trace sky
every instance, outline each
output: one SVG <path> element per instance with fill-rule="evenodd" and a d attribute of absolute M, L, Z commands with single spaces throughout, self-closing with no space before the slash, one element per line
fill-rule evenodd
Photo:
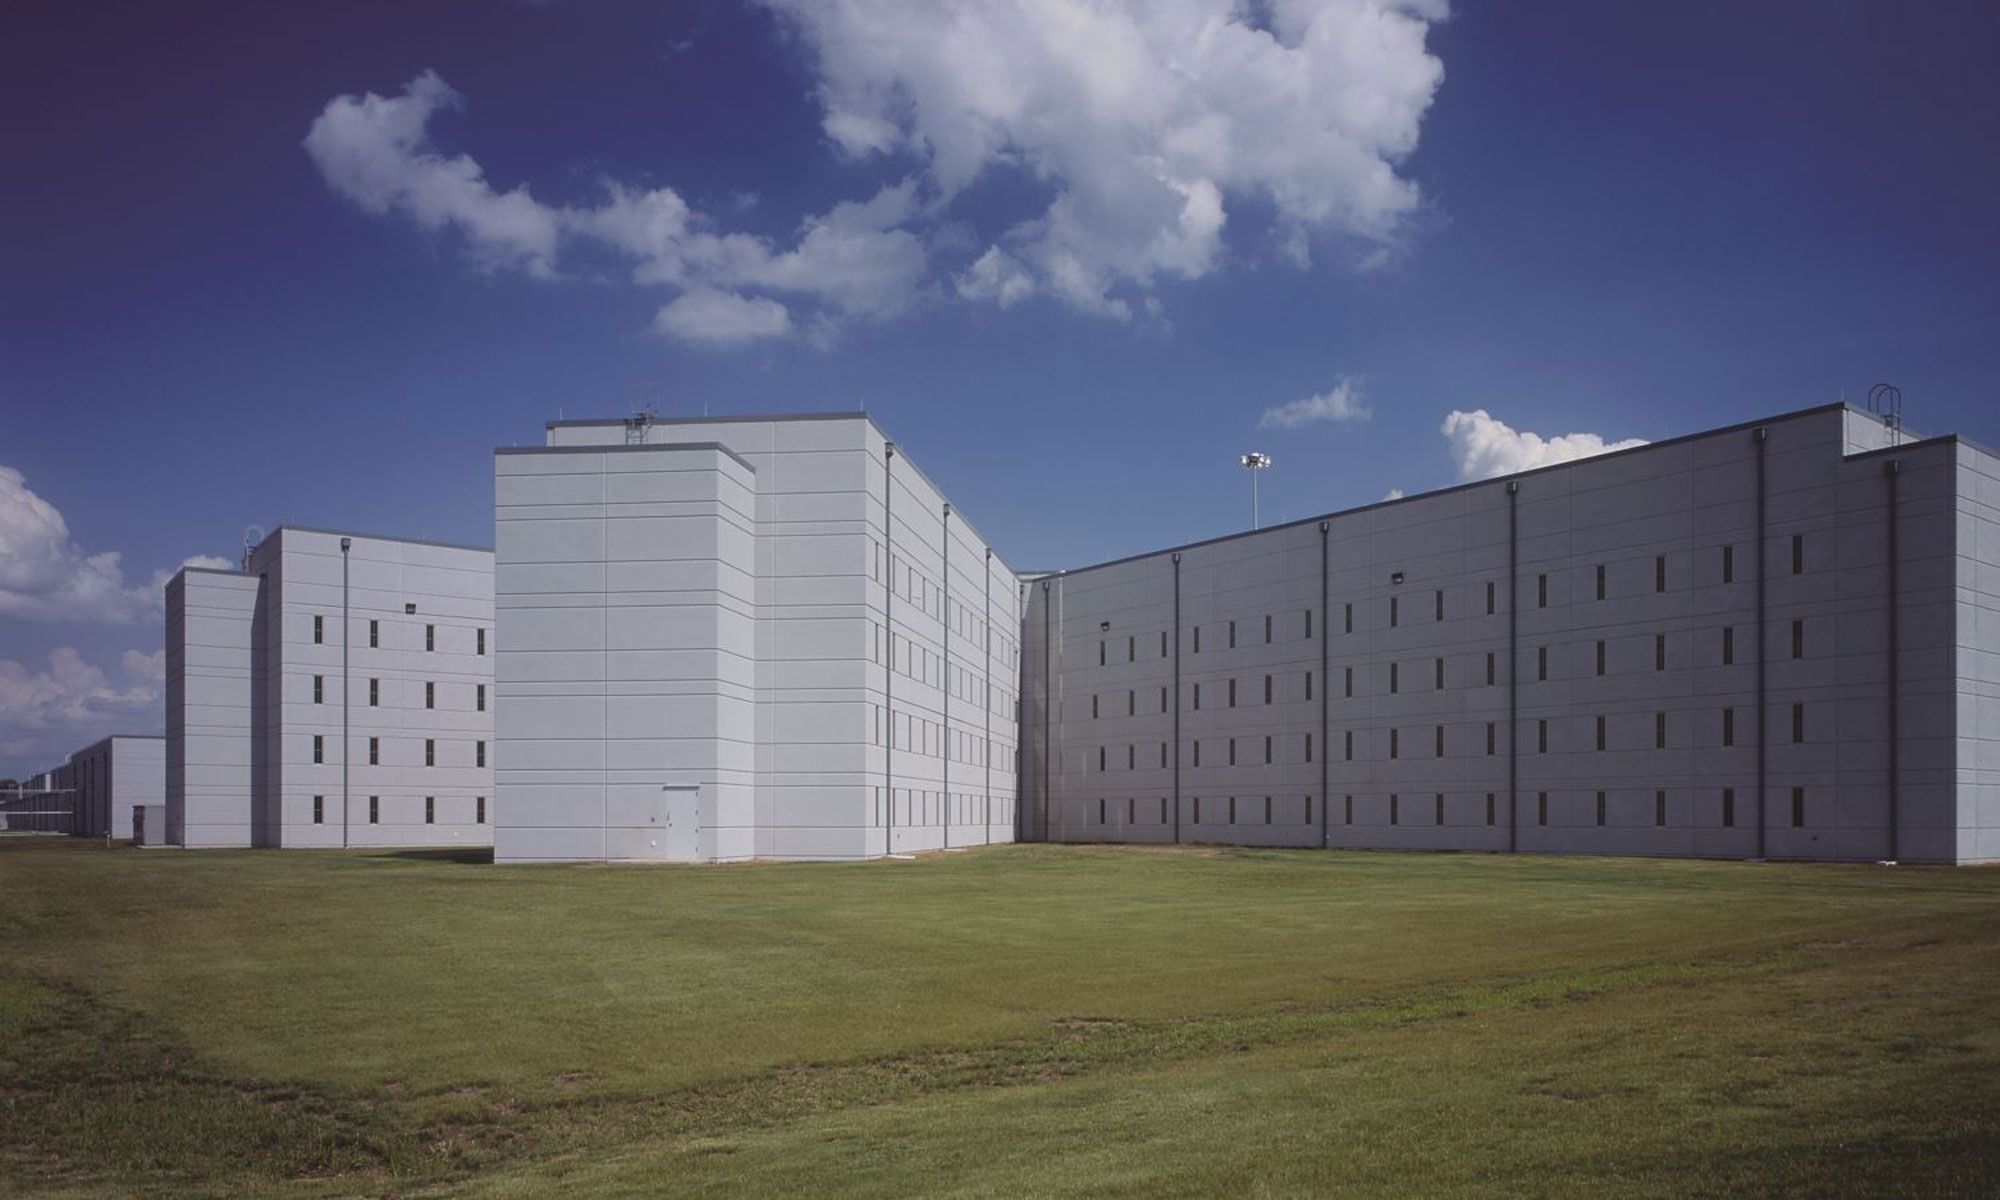
<path fill-rule="evenodd" d="M 1272 455 L 1260 483 L 1265 522 L 1306 517 L 1559 459 L 1900 386 L 1910 426 L 1999 444 L 2000 238 L 2000 7 L 1981 0 L 1688 0 L 1152 0 L 761 0 L 175 4 L 26 2 L 0 11 L 0 111 L 7 113 L 0 219 L 0 778 L 49 766 L 106 732 L 160 732 L 164 668 L 160 585 L 180 564 L 234 561 L 248 527 L 291 523 L 491 545 L 492 448 L 532 443 L 555 417 L 868 410 L 1018 570 L 1072 566 L 1244 528 L 1251 516 L 1242 452 Z"/>

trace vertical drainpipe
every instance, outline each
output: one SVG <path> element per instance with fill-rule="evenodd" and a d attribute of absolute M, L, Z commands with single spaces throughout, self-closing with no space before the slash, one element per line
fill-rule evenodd
<path fill-rule="evenodd" d="M 886 574 L 885 579 L 884 616 L 886 650 L 884 683 L 886 732 L 885 737 L 885 854 L 893 854 L 894 808 L 893 767 L 894 737 L 893 689 L 894 657 L 893 612 L 894 582 L 893 524 L 891 518 L 892 483 L 891 466 L 896 450 L 894 441 L 884 441 L 884 543 Z"/>
<path fill-rule="evenodd" d="M 1517 852 L 1518 731 L 1518 705 L 1518 479 L 1507 482 L 1509 545 L 1508 637 L 1508 710 L 1509 714 L 1508 777 L 1508 852 Z"/>
<path fill-rule="evenodd" d="M 1173 841 L 1179 845 L 1182 803 L 1181 790 L 1181 641 L 1181 554 L 1176 552 L 1171 555 L 1173 570 L 1173 684 L 1172 697 L 1173 719 Z"/>
<path fill-rule="evenodd" d="M 984 741 L 982 751 L 984 774 L 983 844 L 991 844 L 992 811 L 991 802 L 991 703 L 994 695 L 991 680 L 991 658 L 992 640 L 991 617 L 991 567 L 992 551 L 989 546 L 985 551 L 985 570 L 982 617 L 984 665 L 982 707 L 984 714 Z"/>
<path fill-rule="evenodd" d="M 949 786 L 949 767 L 952 742 L 950 726 L 950 578 L 949 558 L 951 505 L 947 502 L 942 505 L 943 551 L 941 614 L 942 640 L 942 670 L 941 683 L 943 738 L 942 755 L 942 803 L 943 847 L 949 848 L 951 797 Z"/>
<path fill-rule="evenodd" d="M 1322 588 L 1318 634 L 1320 643 L 1320 731 L 1319 735 L 1320 785 L 1320 829 L 1322 850 L 1329 847 L 1329 821 L 1327 809 L 1330 802 L 1329 781 L 1330 738 L 1329 719 L 1330 678 L 1329 673 L 1329 548 L 1330 522 L 1322 521 L 1318 525 L 1321 538 L 1321 578 Z"/>
<path fill-rule="evenodd" d="M 1756 605 L 1757 611 L 1756 731 L 1756 763 L 1757 829 L 1755 859 L 1762 860 L 1766 855 L 1766 836 L 1767 662 L 1767 559 L 1768 549 L 1766 467 L 1767 428 L 1760 426 L 1753 431 L 1756 454 L 1756 522 L 1758 537 Z"/>
<path fill-rule="evenodd" d="M 1049 594 L 1049 583 L 1045 578 L 1041 583 L 1044 611 L 1044 646 L 1043 751 L 1041 756 L 1043 779 L 1039 806 L 1039 841 L 1048 841 L 1048 812 L 1051 799 L 1050 791 L 1052 776 L 1051 761 L 1053 756 L 1051 699 L 1052 695 L 1052 642 L 1051 621 L 1052 601 Z"/>
<path fill-rule="evenodd" d="M 1899 706 L 1900 684 L 1899 623 L 1899 583 L 1898 514 L 1900 463 L 1892 458 L 1884 464 L 1887 481 L 1887 591 L 1888 609 L 1887 664 L 1888 802 L 1888 848 L 1886 861 L 1893 863 L 1899 859 Z"/>
<path fill-rule="evenodd" d="M 339 542 L 342 555 L 342 737 L 341 742 L 342 768 L 342 820 L 343 850 L 349 847 L 350 770 L 351 754 L 349 750 L 350 702 L 349 648 L 351 640 L 349 614 L 349 555 L 351 547 L 351 538 L 343 536 Z"/>

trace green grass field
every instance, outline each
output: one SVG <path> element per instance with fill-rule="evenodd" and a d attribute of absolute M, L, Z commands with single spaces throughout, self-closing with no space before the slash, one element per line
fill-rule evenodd
<path fill-rule="evenodd" d="M 1991 1196 L 2000 1193 L 2000 871 L 1601 859 L 1020 846 L 873 864 L 664 868 L 498 867 L 445 853 L 157 852 L 31 839 L 0 843 L 0 1195 L 833 1196 Z"/>

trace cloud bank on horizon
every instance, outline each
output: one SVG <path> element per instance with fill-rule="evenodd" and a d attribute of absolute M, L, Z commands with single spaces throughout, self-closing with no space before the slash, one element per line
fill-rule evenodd
<path fill-rule="evenodd" d="M 442 152 L 431 139 L 432 118 L 465 102 L 438 74 L 425 70 L 396 95 L 337 95 L 312 123 L 303 145 L 331 190 L 363 210 L 456 238 L 476 267 L 556 280 L 572 248 L 608 249 L 628 263 L 631 284 L 670 291 L 653 324 L 658 333 L 690 343 L 730 348 L 801 334 L 824 340 L 853 320 L 881 320 L 945 298 L 1006 308 L 1039 296 L 1116 321 L 1159 312 L 1158 281 L 1200 279 L 1224 267 L 1231 206 L 1270 212 L 1272 251 L 1302 269 L 1320 246 L 1352 247 L 1362 267 L 1395 254 L 1423 197 L 1400 173 L 1444 75 L 1425 43 L 1430 26 L 1449 17 L 1446 0 L 1277 0 L 1250 9 L 1232 0 L 1165 0 L 1129 9 L 1065 1 L 759 0 L 793 32 L 813 64 L 823 129 L 832 149 L 849 160 L 898 164 L 875 193 L 805 217 L 787 243 L 728 229 L 722 216 L 695 211 L 672 187 L 638 189 L 606 179 L 591 204 L 548 204 L 524 182 L 498 188 L 471 156 Z M 1047 189 L 1047 206 L 960 249 L 952 203 L 987 172 L 1023 172 Z"/>

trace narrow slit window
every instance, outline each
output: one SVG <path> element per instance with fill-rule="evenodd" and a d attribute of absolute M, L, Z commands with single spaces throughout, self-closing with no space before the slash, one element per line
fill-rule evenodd
<path fill-rule="evenodd" d="M 1445 798 L 1443 793 L 1436 793 L 1434 799 L 1434 825 L 1441 826 L 1445 825 Z"/>
<path fill-rule="evenodd" d="M 1605 564 L 1598 564 L 1595 569 L 1596 599 L 1600 601 L 1605 600 L 1607 595 L 1607 573 Z"/>
<path fill-rule="evenodd" d="M 1722 630 L 1721 659 L 1722 665 L 1734 665 L 1734 632 L 1733 627 L 1725 626 Z"/>
<path fill-rule="evenodd" d="M 1548 577 L 1546 573 L 1538 574 L 1537 586 L 1538 590 L 1538 608 L 1548 608 Z"/>
<path fill-rule="evenodd" d="M 313 643 L 322 645 L 324 641 L 324 615 L 313 615 Z"/>
<path fill-rule="evenodd" d="M 1600 639 L 1595 642 L 1595 667 L 1597 676 L 1602 676 L 1606 675 L 1607 653 L 1607 644 L 1605 640 Z"/>
<path fill-rule="evenodd" d="M 426 624 L 425 629 L 425 648 L 426 652 L 434 652 L 436 639 L 436 626 L 433 624 Z"/>
<path fill-rule="evenodd" d="M 1399 794 L 1391 794 L 1390 798 L 1389 815 L 1389 825 L 1395 825 L 1399 823 Z"/>
<path fill-rule="evenodd" d="M 1399 623 L 1399 597 L 1393 596 L 1389 598 L 1389 627 L 1397 627 Z"/>
<path fill-rule="evenodd" d="M 1435 727 L 1434 744 L 1434 757 L 1441 758 L 1445 756 L 1445 728 L 1442 724 Z"/>
<path fill-rule="evenodd" d="M 435 810 L 436 806 L 435 797 L 431 796 L 425 796 L 425 824 L 435 824 Z"/>
<path fill-rule="evenodd" d="M 313 735 L 312 742 L 312 763 L 319 764 L 324 762 L 324 735 Z"/>
<path fill-rule="evenodd" d="M 1735 717 L 1733 708 L 1723 708 L 1721 714 L 1722 718 L 1721 731 L 1721 744 L 1726 747 L 1734 746 L 1735 742 Z"/>
<path fill-rule="evenodd" d="M 1445 657 L 1439 656 L 1434 659 L 1434 689 L 1441 691 L 1445 689 Z"/>
<path fill-rule="evenodd" d="M 380 797 L 372 794 L 368 799 L 368 824 L 378 824 L 380 820 Z"/>
<path fill-rule="evenodd" d="M 371 677 L 369 681 L 368 703 L 370 707 L 378 707 L 380 702 L 380 679 Z"/>
<path fill-rule="evenodd" d="M 324 704 L 324 675 L 314 675 L 313 680 L 313 704 Z"/>
<path fill-rule="evenodd" d="M 1549 677 L 1548 662 L 1549 658 L 1548 649 L 1545 645 L 1537 648 L 1537 672 L 1539 681 L 1547 681 Z"/>
<path fill-rule="evenodd" d="M 1548 750 L 1548 732 L 1549 724 L 1547 719 L 1538 719 L 1538 753 L 1546 754 Z"/>
<path fill-rule="evenodd" d="M 1656 748 L 1663 749 L 1667 747 L 1667 714 L 1663 711 L 1658 711 L 1656 715 Z"/>
<path fill-rule="evenodd" d="M 312 809 L 312 824 L 324 824 L 324 795 L 314 795 Z"/>
<path fill-rule="evenodd" d="M 1791 726 L 1792 742 L 1796 744 L 1805 742 L 1805 707 L 1803 703 L 1794 703 L 1791 707 Z"/>
<path fill-rule="evenodd" d="M 1344 669 L 1344 694 L 1346 698 L 1352 698 L 1354 693 L 1354 671 L 1352 667 L 1348 667 Z"/>
<path fill-rule="evenodd" d="M 1548 795 L 1546 791 L 1538 792 L 1538 826 L 1548 826 Z"/>
<path fill-rule="evenodd" d="M 380 765 L 380 737 L 370 736 L 368 744 L 368 759 L 369 765 Z"/>
<path fill-rule="evenodd" d="M 1801 659 L 1805 656 L 1805 627 L 1802 619 L 1794 619 L 1791 623 L 1791 655 L 1794 660 Z"/>
<path fill-rule="evenodd" d="M 1489 792 L 1485 794 L 1485 822 L 1489 827 L 1496 824 L 1496 793 Z"/>
<path fill-rule="evenodd" d="M 1721 824 L 1725 827 L 1733 827 L 1735 823 L 1735 789 L 1726 787 L 1722 792 L 1721 805 Z"/>
<path fill-rule="evenodd" d="M 1663 788 L 1655 792 L 1655 821 L 1656 827 L 1664 827 L 1667 822 L 1667 793 Z"/>
<path fill-rule="evenodd" d="M 435 767 L 435 739 L 425 739 L 425 767 Z"/>
<path fill-rule="evenodd" d="M 1486 735 L 1486 755 L 1490 757 L 1496 755 L 1497 731 L 1497 726 L 1495 722 L 1487 722 L 1485 727 Z"/>
<path fill-rule="evenodd" d="M 1655 671 L 1664 671 L 1666 667 L 1666 650 L 1667 640 L 1665 634 L 1656 634 L 1654 639 L 1655 659 Z"/>
<path fill-rule="evenodd" d="M 1353 631 L 1353 606 L 1351 602 L 1344 604 L 1344 632 L 1351 635 Z"/>
<path fill-rule="evenodd" d="M 1267 613 L 1264 618 L 1264 642 L 1269 645 L 1273 640 L 1273 616 Z"/>
<path fill-rule="evenodd" d="M 478 796 L 475 800 L 475 824 L 486 824 L 486 796 Z"/>
<path fill-rule="evenodd" d="M 1734 545 L 1723 545 L 1721 549 L 1721 581 L 1726 584 L 1734 582 Z"/>
<path fill-rule="evenodd" d="M 1655 563 L 1655 587 L 1656 593 L 1664 593 L 1667 589 L 1667 560 L 1665 555 L 1656 556 Z"/>
<path fill-rule="evenodd" d="M 1496 582 L 1488 580 L 1485 585 L 1486 615 L 1494 615 L 1496 610 Z"/>
<path fill-rule="evenodd" d="M 1237 630 L 1235 620 L 1230 620 L 1227 625 L 1228 648 L 1234 649 L 1237 645 Z"/>
<path fill-rule="evenodd" d="M 1804 538 L 1802 534 L 1793 534 L 1791 540 L 1791 566 L 1792 574 L 1797 575 L 1802 574 L 1804 570 Z"/>
<path fill-rule="evenodd" d="M 1606 825 L 1607 809 L 1606 792 L 1600 790 L 1595 793 L 1595 810 L 1596 824 L 1601 827 Z"/>
<path fill-rule="evenodd" d="M 1389 664 L 1390 670 L 1390 684 L 1389 691 L 1393 694 L 1399 692 L 1399 664 L 1393 662 Z"/>
<path fill-rule="evenodd" d="M 368 644 L 370 648 L 379 648 L 379 620 L 370 619 L 368 633 Z"/>
<path fill-rule="evenodd" d="M 1389 758 L 1394 759 L 1399 758 L 1399 729 L 1391 727 L 1390 731 Z"/>
<path fill-rule="evenodd" d="M 428 710 L 436 708 L 435 699 L 435 681 L 427 681 L 425 685 L 425 706 Z"/>
<path fill-rule="evenodd" d="M 1607 718 L 1603 715 L 1598 715 L 1595 719 L 1595 742 L 1597 751 L 1604 751 L 1607 747 Z"/>
<path fill-rule="evenodd" d="M 1264 703 L 1267 705 L 1273 703 L 1273 697 L 1274 691 L 1272 675 L 1268 674 L 1264 676 Z"/>
<path fill-rule="evenodd" d="M 1445 621 L 1445 593 L 1441 588 L 1434 592 L 1434 621 L 1441 622 Z"/>
<path fill-rule="evenodd" d="M 1802 828 L 1805 823 L 1805 788 L 1796 786 L 1791 789 L 1791 823 L 1793 828 Z"/>

